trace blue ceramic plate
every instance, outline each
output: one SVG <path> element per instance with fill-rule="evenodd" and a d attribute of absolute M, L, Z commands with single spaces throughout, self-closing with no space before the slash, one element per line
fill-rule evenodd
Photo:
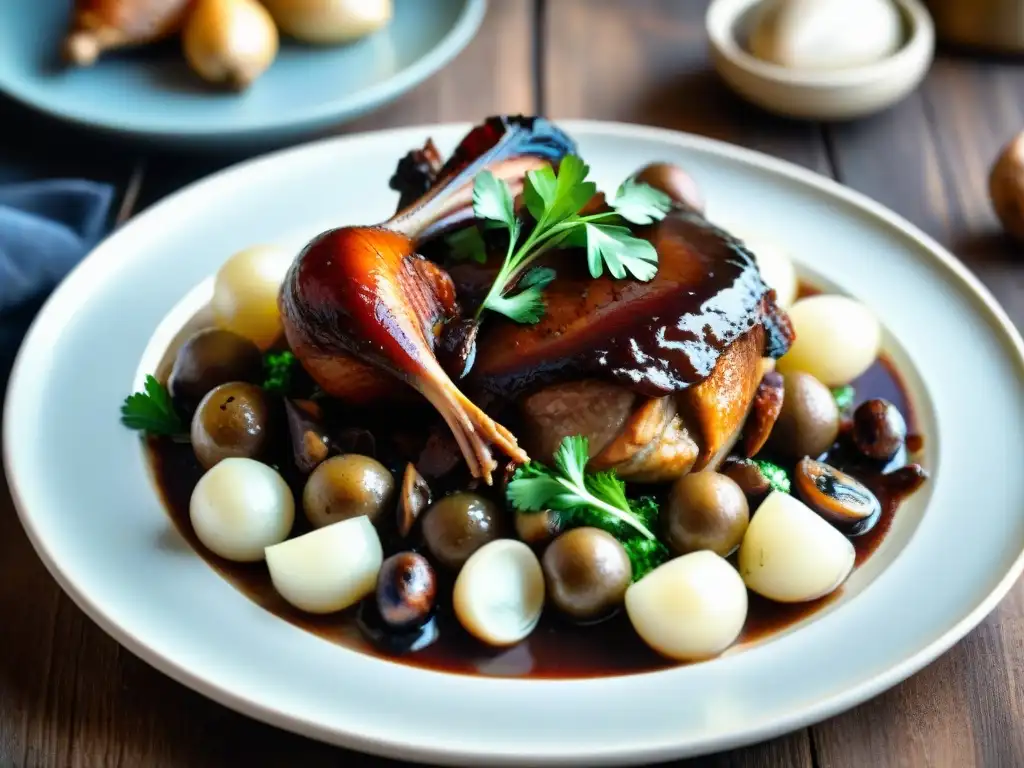
<path fill-rule="evenodd" d="M 487 0 L 395 0 L 395 14 L 389 27 L 347 46 L 314 48 L 285 40 L 272 67 L 243 94 L 226 93 L 209 88 L 189 69 L 177 41 L 163 43 L 150 50 L 106 54 L 94 67 L 76 70 L 63 69 L 58 56 L 72 10 L 72 0 L 9 0 L 0 3 L 0 91 L 43 112 L 94 128 L 156 139 L 189 142 L 229 139 L 276 139 L 316 131 L 375 109 L 401 95 L 447 64 L 473 38 L 485 14 Z"/>

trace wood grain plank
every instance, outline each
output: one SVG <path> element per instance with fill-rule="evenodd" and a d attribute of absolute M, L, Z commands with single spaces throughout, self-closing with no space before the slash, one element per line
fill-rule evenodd
<path fill-rule="evenodd" d="M 940 56 L 920 89 L 892 110 L 856 123 L 828 127 L 827 136 L 839 180 L 886 204 L 947 246 L 985 282 L 1019 327 L 1024 327 L 1024 272 L 1018 263 L 1021 250 L 1001 233 L 987 197 L 988 171 L 1001 145 L 1024 126 L 1024 69 L 1003 62 Z M 1020 632 L 1024 624 L 1024 584 L 1019 584 L 986 621 L 940 659 L 898 687 L 856 709 L 813 728 L 812 734 L 821 766 L 1004 766 L 1024 764 L 1024 731 L 1021 727 L 1024 650 Z"/>
<path fill-rule="evenodd" d="M 627 8 L 617 0 L 547 0 L 544 51 L 546 113 L 553 118 L 590 118 L 647 124 L 710 136 L 776 155 L 823 173 L 829 171 L 827 154 L 817 125 L 772 117 L 739 99 L 723 85 L 710 64 L 703 21 L 708 0 L 632 0 Z"/>
<path fill-rule="evenodd" d="M 398 766 L 402 764 L 346 752 L 269 727 L 219 706 L 155 671 L 119 646 L 81 613 L 56 585 L 34 553 L 18 521 L 4 478 L 0 473 L 0 661 L 0 765 L 30 768 L 41 766 L 134 766 L 203 768 L 241 764 L 249 766 Z M 348 132 L 390 126 L 441 121 L 476 121 L 489 112 L 533 112 L 533 0 L 501 0 L 493 2 L 477 38 L 443 71 L 394 104 L 339 130 Z M 91 151 L 62 150 L 59 138 L 48 141 L 56 153 L 52 166 L 34 160 L 17 167 L 3 165 L 6 154 L 19 154 L 13 146 L 0 147 L 0 177 L 33 176 L 52 168 L 55 174 L 92 170 L 93 177 L 129 180 L 135 159 L 116 148 L 104 155 L 102 144 L 90 143 Z M 174 153 L 153 156 L 133 177 L 140 186 L 139 207 L 149 205 L 173 190 L 242 157 Z M 127 205 L 121 215 L 128 216 L 134 206 Z"/>

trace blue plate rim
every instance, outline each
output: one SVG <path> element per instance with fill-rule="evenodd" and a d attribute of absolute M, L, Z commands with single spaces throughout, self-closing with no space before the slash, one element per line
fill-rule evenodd
<path fill-rule="evenodd" d="M 386 80 L 356 92 L 301 110 L 281 114 L 269 113 L 238 127 L 211 127 L 209 123 L 193 127 L 178 125 L 163 128 L 151 121 L 113 123 L 71 110 L 66 111 L 37 99 L 18 88 L 17 81 L 0 81 L 0 92 L 17 102 L 38 112 L 62 121 L 105 132 L 153 139 L 195 141 L 214 139 L 247 138 L 312 131 L 334 124 L 342 124 L 390 103 L 447 66 L 475 38 L 486 14 L 489 0 L 464 0 L 464 5 L 451 28 L 426 54 L 401 71 Z"/>

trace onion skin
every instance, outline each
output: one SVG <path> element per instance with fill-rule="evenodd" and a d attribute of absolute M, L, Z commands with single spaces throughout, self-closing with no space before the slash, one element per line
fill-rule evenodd
<path fill-rule="evenodd" d="M 184 27 L 182 38 L 184 54 L 191 68 L 201 77 L 210 83 L 242 91 L 262 75 L 275 59 L 279 48 L 279 34 L 272 17 L 262 5 L 254 0 L 198 0 Z"/>

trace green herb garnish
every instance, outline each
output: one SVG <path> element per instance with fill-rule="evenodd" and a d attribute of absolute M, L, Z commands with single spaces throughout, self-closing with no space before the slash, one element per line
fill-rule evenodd
<path fill-rule="evenodd" d="M 598 527 L 616 536 L 623 545 L 632 562 L 634 582 L 669 558 L 669 553 L 653 532 L 658 517 L 658 505 L 652 497 L 643 497 L 634 501 L 627 499 L 624 484 L 613 471 L 586 473 L 585 468 L 589 459 L 587 439 L 578 435 L 564 438 L 554 456 L 554 469 L 537 462 L 531 462 L 518 468 L 507 488 L 507 498 L 516 509 L 525 512 L 555 511 L 564 527 L 589 526 Z"/>
<path fill-rule="evenodd" d="M 853 386 L 849 385 L 845 385 L 831 390 L 834 399 L 840 411 L 845 412 L 852 407 L 855 397 L 855 390 Z"/>
<path fill-rule="evenodd" d="M 790 493 L 791 487 L 791 482 L 788 473 L 781 467 L 769 461 L 757 459 L 752 460 L 758 467 L 772 489 L 778 491 L 785 493 Z"/>
<path fill-rule="evenodd" d="M 144 384 L 144 391 L 128 395 L 121 408 L 121 421 L 126 427 L 144 432 L 149 435 L 179 437 L 185 434 L 186 430 L 181 418 L 177 412 L 166 388 L 152 375 L 147 375 Z"/>
<path fill-rule="evenodd" d="M 482 235 L 476 226 L 470 226 L 463 229 L 457 230 L 446 237 L 445 240 L 450 252 L 451 257 L 457 260 L 472 260 L 482 264 L 487 261 L 486 245 Z"/>
<path fill-rule="evenodd" d="M 297 360 L 294 354 L 288 349 L 280 352 L 269 352 L 264 355 L 263 362 L 265 377 L 262 385 L 265 390 L 284 394 L 288 392 L 290 388 L 294 369 L 297 364 Z"/>
<path fill-rule="evenodd" d="M 527 268 L 543 254 L 562 244 L 586 246 L 590 275 L 600 278 L 606 266 L 612 277 L 622 279 L 628 274 L 641 281 L 649 281 L 657 272 L 657 252 L 649 241 L 634 237 L 624 222 L 647 224 L 665 217 L 672 204 L 669 196 L 632 178 L 621 185 L 612 204 L 613 211 L 584 216 L 578 214 L 596 192 L 595 182 L 585 180 L 590 169 L 577 155 L 567 155 L 561 162 L 557 175 L 548 165 L 527 173 L 524 188 L 524 203 L 535 225 L 521 243 L 523 223 L 515 213 L 513 197 L 507 184 L 488 171 L 478 174 L 474 183 L 474 213 L 477 218 L 496 223 L 508 232 L 508 246 L 504 261 L 487 295 L 475 313 L 478 320 L 485 309 L 495 311 L 521 323 L 536 323 L 543 314 L 542 290 L 548 281 L 528 280 Z M 466 235 L 456 243 L 462 258 L 486 259 L 479 252 L 467 256 L 467 248 L 481 248 L 482 243 L 474 246 L 471 235 Z"/>

